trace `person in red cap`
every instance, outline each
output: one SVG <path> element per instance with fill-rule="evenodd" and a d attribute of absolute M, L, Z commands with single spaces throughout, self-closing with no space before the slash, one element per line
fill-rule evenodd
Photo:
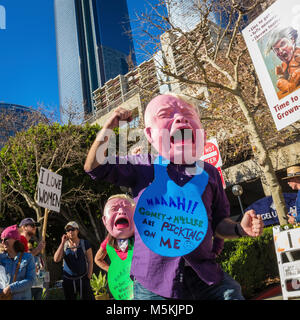
<path fill-rule="evenodd" d="M 24 246 L 20 240 L 21 238 L 18 229 L 18 225 L 12 225 L 3 230 L 1 234 L 1 242 L 4 248 L 4 253 L 0 254 L 0 264 L 5 268 L 6 274 L 9 274 L 10 276 L 9 284 L 1 292 L 6 295 L 12 294 L 12 300 L 31 300 L 31 288 L 33 284 L 36 274 L 35 273 L 35 265 L 34 261 L 33 256 L 29 253 L 24 252 Z"/>

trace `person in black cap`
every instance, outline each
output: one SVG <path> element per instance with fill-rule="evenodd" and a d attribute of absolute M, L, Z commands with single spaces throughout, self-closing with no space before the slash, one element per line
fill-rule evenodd
<path fill-rule="evenodd" d="M 32 218 L 25 218 L 20 222 L 19 227 L 19 232 L 21 236 L 21 242 L 24 244 L 25 248 L 25 252 L 28 252 L 28 243 L 36 233 L 37 228 L 41 225 Z M 31 253 L 34 256 L 38 255 L 45 247 L 45 241 L 41 240 L 36 248 L 33 249 Z"/>

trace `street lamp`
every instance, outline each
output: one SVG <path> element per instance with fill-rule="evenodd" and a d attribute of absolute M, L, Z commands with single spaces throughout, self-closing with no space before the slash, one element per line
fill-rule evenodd
<path fill-rule="evenodd" d="M 244 211 L 240 197 L 243 193 L 243 189 L 242 186 L 238 185 L 234 185 L 232 188 L 232 193 L 233 191 L 234 196 L 237 196 L 239 201 L 240 206 L 242 214 L 243 215 L 244 215 Z"/>

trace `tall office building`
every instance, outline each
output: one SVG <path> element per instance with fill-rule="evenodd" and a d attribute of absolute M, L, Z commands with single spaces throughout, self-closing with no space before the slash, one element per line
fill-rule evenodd
<path fill-rule="evenodd" d="M 103 85 L 104 83 L 120 74 L 126 74 L 128 71 L 127 57 L 131 56 L 133 64 L 135 64 L 135 57 L 133 43 L 128 33 L 130 26 L 127 4 L 126 0 L 116 0 L 112 1 L 102 0 L 55 0 L 54 4 L 58 70 L 59 92 L 60 105 L 66 110 L 70 104 L 81 114 L 80 120 L 83 120 L 85 115 L 93 112 L 93 107 L 92 92 Z M 66 120 L 62 116 L 62 123 Z"/>
<path fill-rule="evenodd" d="M 213 6 L 209 14 L 208 19 L 218 25 L 224 28 L 226 27 L 229 21 L 230 17 L 230 13 L 231 7 L 228 1 L 228 7 L 225 5 L 226 1 L 221 3 L 217 0 L 211 0 L 207 1 L 199 0 L 165 0 L 166 6 L 168 10 L 168 14 L 171 22 L 174 26 L 180 28 L 182 31 L 187 32 L 193 30 L 200 21 L 201 20 L 201 16 L 205 11 L 205 7 Z M 233 25 L 237 18 L 237 13 L 235 16 L 231 17 L 232 25 Z M 244 5 L 247 4 L 247 1 L 243 1 Z M 244 22 L 248 22 L 246 18 L 244 18 Z"/>
<path fill-rule="evenodd" d="M 8 139 L 13 136 L 18 132 L 23 130 L 27 130 L 30 126 L 35 125 L 41 122 L 46 122 L 47 118 L 42 114 L 40 112 L 29 107 L 15 104 L 0 102 L 0 150 L 4 146 Z"/>

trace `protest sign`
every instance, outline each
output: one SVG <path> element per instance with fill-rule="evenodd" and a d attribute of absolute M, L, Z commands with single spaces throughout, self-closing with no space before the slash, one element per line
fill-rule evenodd
<path fill-rule="evenodd" d="M 134 222 L 141 238 L 146 246 L 154 252 L 162 256 L 174 257 L 186 255 L 196 249 L 203 240 L 206 234 L 208 226 L 208 222 L 207 213 L 201 197 L 208 183 L 208 175 L 205 171 L 201 169 L 201 174 L 197 174 L 182 187 L 178 185 L 168 176 L 167 169 L 167 162 L 162 157 L 158 157 L 155 162 L 154 167 L 155 178 L 152 183 L 143 192 L 138 201 L 134 215 Z"/>
<path fill-rule="evenodd" d="M 204 152 L 202 157 L 201 155 L 201 160 L 211 164 L 217 168 L 222 166 L 222 161 L 217 141 L 215 138 L 213 138 L 211 139 L 206 141 L 206 143 L 204 147 Z"/>
<path fill-rule="evenodd" d="M 299 0 L 290 0 L 287 2 L 284 0 L 278 0 L 246 27 L 242 32 L 259 79 L 265 96 L 276 126 L 278 131 L 300 119 L 300 47 L 298 39 L 298 35 L 300 31 L 300 7 Z"/>
<path fill-rule="evenodd" d="M 211 164 L 217 168 L 219 172 L 222 182 L 223 188 L 225 189 L 226 188 L 226 184 L 223 176 L 221 168 L 222 164 L 222 161 L 220 153 L 218 144 L 216 138 L 212 138 L 208 140 L 207 140 L 205 145 L 204 148 L 204 152 L 200 159 L 201 160 L 203 161 Z"/>
<path fill-rule="evenodd" d="M 38 183 L 37 198 L 37 204 L 42 207 L 58 212 L 60 211 L 60 203 L 62 184 L 62 176 L 59 175 L 45 168 L 41 167 L 40 172 Z"/>

